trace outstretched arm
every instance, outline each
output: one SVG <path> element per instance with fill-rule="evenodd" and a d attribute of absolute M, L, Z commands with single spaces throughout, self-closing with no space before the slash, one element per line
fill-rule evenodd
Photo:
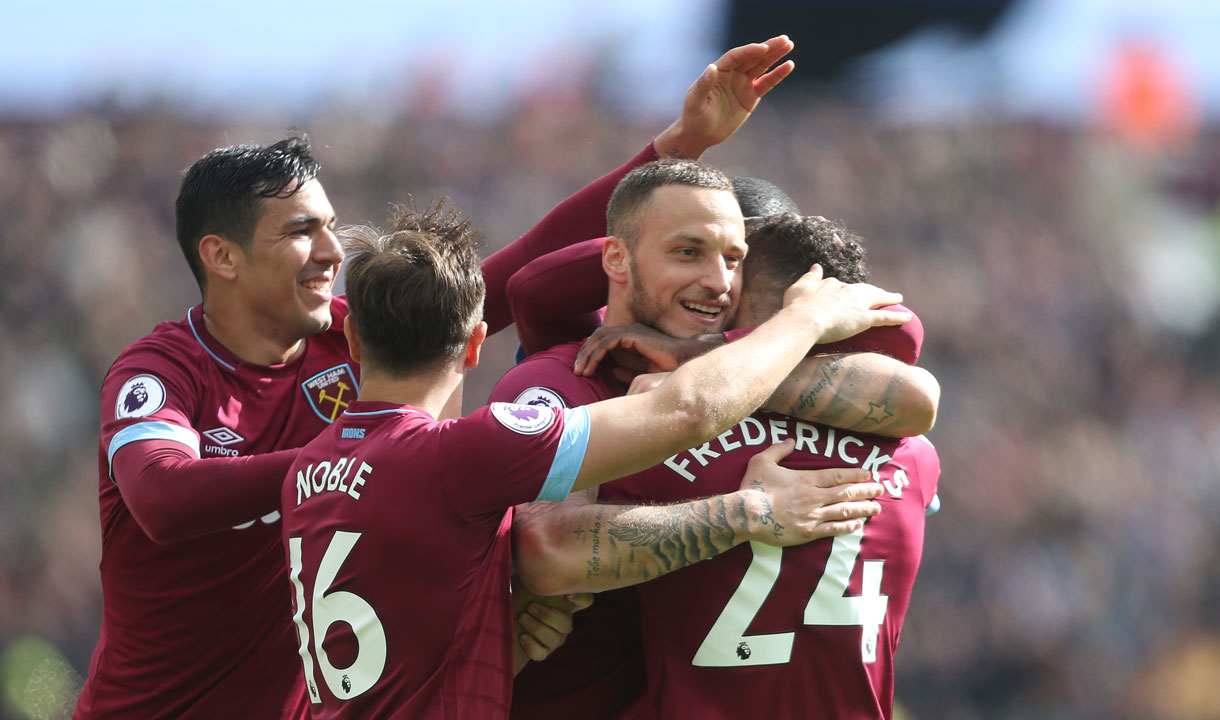
<path fill-rule="evenodd" d="M 595 503 L 596 489 L 575 493 L 562 503 L 534 503 L 516 508 L 513 525 L 513 543 L 517 572 L 530 588 L 543 595 L 577 592 L 595 592 L 636 584 L 717 555 L 749 540 L 782 546 L 795 545 L 824 537 L 852 532 L 868 517 L 880 512 L 880 506 L 871 500 L 883 491 L 867 472 L 854 469 L 799 471 L 781 467 L 777 464 L 793 450 L 792 441 L 770 447 L 751 459 L 740 491 L 671 505 L 615 505 Z"/>
<path fill-rule="evenodd" d="M 743 125 L 763 97 L 792 72 L 794 65 L 790 60 L 772 68 L 793 49 L 794 44 L 785 34 L 761 43 L 754 43 L 731 49 L 707 67 L 689 88 L 685 96 L 681 116 L 654 141 L 654 148 L 659 156 L 698 160 L 707 149 L 728 139 Z"/>

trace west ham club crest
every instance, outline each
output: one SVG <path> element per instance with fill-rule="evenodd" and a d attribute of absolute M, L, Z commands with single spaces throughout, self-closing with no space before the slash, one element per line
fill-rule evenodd
<path fill-rule="evenodd" d="M 301 384 L 312 410 L 327 423 L 332 423 L 356 397 L 359 392 L 359 387 L 350 365 L 344 364 L 321 371 Z"/>

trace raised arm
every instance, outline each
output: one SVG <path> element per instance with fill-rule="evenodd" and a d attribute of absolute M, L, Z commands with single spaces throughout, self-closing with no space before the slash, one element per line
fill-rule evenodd
<path fill-rule="evenodd" d="M 513 546 L 517 572 L 530 589 L 544 595 L 578 592 L 596 592 L 635 584 L 715 556 L 749 540 L 783 546 L 800 544 L 822 537 L 853 532 L 868 517 L 880 512 L 880 506 L 871 500 L 883 491 L 878 483 L 866 481 L 869 473 L 850 469 L 799 471 L 781 467 L 778 462 L 793 450 L 792 441 L 770 447 L 751 459 L 740 491 L 671 505 L 615 505 L 595 503 L 596 489 L 575 493 L 562 503 L 535 503 L 517 507 L 513 525 Z"/>
<path fill-rule="evenodd" d="M 583 461 L 572 489 L 582 489 L 649 468 L 675 453 L 711 439 L 760 406 L 817 341 L 837 341 L 870 326 L 900 324 L 910 318 L 908 314 L 875 308 L 899 301 L 901 297 L 864 283 L 847 285 L 833 279 L 822 279 L 819 265 L 785 291 L 785 307 L 745 338 L 719 348 L 680 367 L 657 388 L 644 394 L 615 398 L 587 406 L 589 428 Z"/>
<path fill-rule="evenodd" d="M 699 159 L 706 150 L 728 139 L 743 125 L 763 97 L 793 71 L 791 60 L 772 67 L 793 49 L 793 43 L 784 35 L 731 49 L 706 68 L 686 92 L 679 118 L 654 139 L 648 150 L 562 204 L 519 241 L 491 256 L 483 265 L 488 289 L 485 316 L 491 334 L 515 321 L 528 353 L 535 352 L 559 343 L 583 337 L 595 326 L 592 312 L 604 305 L 608 283 L 601 269 L 600 243 L 606 233 L 604 210 L 615 185 L 632 167 L 662 157 Z M 582 253 L 558 261 L 590 259 L 593 264 L 581 265 L 559 282 L 542 281 L 542 275 L 554 279 L 557 259 L 522 276 L 509 288 L 509 280 L 533 259 L 574 242 L 590 239 L 597 244 L 596 257 Z M 556 331 L 548 329 L 558 322 L 563 326 Z M 580 201 L 568 207 L 579 195 Z"/>
<path fill-rule="evenodd" d="M 484 320 L 488 323 L 488 333 L 493 334 L 514 322 L 506 293 L 509 279 L 532 260 L 577 241 L 606 234 L 605 209 L 614 187 L 632 169 L 658 158 L 651 144 L 623 166 L 600 178 L 560 203 L 536 225 L 514 242 L 485 259 L 482 266 L 486 287 Z"/>

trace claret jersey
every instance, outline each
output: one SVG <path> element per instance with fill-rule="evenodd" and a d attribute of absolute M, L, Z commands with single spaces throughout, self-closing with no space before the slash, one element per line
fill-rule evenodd
<path fill-rule="evenodd" d="M 286 478 L 282 493 L 283 530 L 300 651 L 294 671 L 304 676 L 313 718 L 507 718 L 511 690 L 512 646 L 510 529 L 513 504 L 566 498 L 583 460 L 588 437 L 588 411 L 497 403 L 457 420 L 438 422 L 420 409 L 378 402 L 357 402 L 348 407 L 337 423 L 303 449 Z"/>
<path fill-rule="evenodd" d="M 231 717 L 236 709 L 250 717 L 278 717 L 299 675 L 283 665 L 295 651 L 289 608 L 282 593 L 283 554 L 279 544 L 279 512 L 250 518 L 230 530 L 166 544 L 152 542 L 134 519 L 110 471 L 110 460 L 126 443 L 152 439 L 178 442 L 196 457 L 238 457 L 303 446 L 333 421 L 359 391 L 359 367 L 352 362 L 341 330 L 347 306 L 342 298 L 332 300 L 332 329 L 307 339 L 304 353 L 289 363 L 270 367 L 245 364 L 206 332 L 201 306 L 193 307 L 181 322 L 160 323 L 153 332 L 127 349 L 113 364 L 102 387 L 99 477 L 102 532 L 103 625 L 76 717 Z"/>
<path fill-rule="evenodd" d="M 648 471 L 602 486 L 601 498 L 614 503 L 675 502 L 738 490 L 750 458 L 772 444 L 795 438 L 797 448 L 782 464 L 799 469 L 854 467 L 868 469 L 883 486 L 881 514 L 868 520 L 860 532 L 782 549 L 755 541 L 638 586 L 648 690 L 646 701 L 638 705 L 631 718 L 738 718 L 764 711 L 771 717 L 891 718 L 892 714 L 893 660 L 922 553 L 925 513 L 936 491 L 941 466 L 934 449 L 924 437 L 898 440 L 835 429 L 764 411 L 747 418 L 712 441 L 675 455 Z"/>

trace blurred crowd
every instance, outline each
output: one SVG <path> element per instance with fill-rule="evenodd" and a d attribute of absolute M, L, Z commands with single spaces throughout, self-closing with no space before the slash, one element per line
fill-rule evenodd
<path fill-rule="evenodd" d="M 874 283 L 902 292 L 928 328 L 922 361 L 944 387 L 940 418 L 930 437 L 942 456 L 941 512 L 929 519 L 925 556 L 897 658 L 897 700 L 906 718 L 1220 718 L 1220 465 L 1220 325 L 1216 320 L 1220 178 L 1220 137 L 1204 133 L 1168 150 L 1133 147 L 1099 130 L 1048 126 L 1002 118 L 982 118 L 950 126 L 900 126 L 826 97 L 769 101 L 738 136 L 705 158 L 731 173 L 764 177 L 784 187 L 806 212 L 841 219 L 867 239 Z M 173 202 L 181 170 L 212 147 L 239 142 L 270 142 L 285 134 L 282 120 L 184 117 L 165 110 L 96 107 L 54 120 L 0 120 L 0 457 L 0 653 L 32 637 L 55 649 L 77 676 L 85 674 L 100 622 L 97 438 L 100 382 L 116 353 L 162 320 L 180 320 L 199 295 L 173 238 Z M 579 94 L 530 99 L 505 117 L 473 123 L 430 112 L 426 103 L 389 117 L 360 106 L 334 107 L 303 124 L 324 167 L 321 176 L 342 223 L 379 221 L 390 201 L 450 197 L 483 228 L 487 253 L 516 238 L 573 189 L 631 157 L 662 127 L 627 124 Z M 511 330 L 493 339 L 467 393 L 468 406 L 483 400 L 516 349 Z M 0 717 L 22 717 L 8 687 Z"/>

